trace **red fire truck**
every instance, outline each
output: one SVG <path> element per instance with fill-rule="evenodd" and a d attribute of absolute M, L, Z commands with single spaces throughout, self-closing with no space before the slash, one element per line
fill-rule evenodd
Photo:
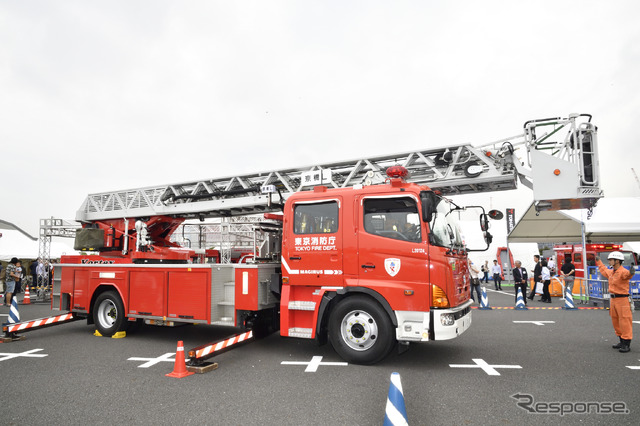
<path fill-rule="evenodd" d="M 194 251 L 174 246 L 169 240 L 172 231 L 183 220 L 158 215 L 142 223 L 124 220 L 96 221 L 77 232 L 78 249 L 99 250 L 100 255 L 65 256 L 58 267 L 61 308 L 87 317 L 103 336 L 125 330 L 130 321 L 140 319 L 152 324 L 162 325 L 183 322 L 237 326 L 255 329 L 261 327 L 279 327 L 282 336 L 323 340 L 328 338 L 338 353 L 351 362 L 374 363 L 386 356 L 398 340 L 405 342 L 451 339 L 464 332 L 471 323 L 466 251 L 453 212 L 459 207 L 425 187 L 406 182 L 403 178 L 406 168 L 392 168 L 389 183 L 359 188 L 331 189 L 321 185 L 292 195 L 286 200 L 282 215 L 269 215 L 262 225 L 281 230 L 281 262 L 272 262 L 273 253 L 266 252 L 253 264 L 189 264 L 196 255 Z M 128 238 L 135 250 L 122 251 Z"/>
<path fill-rule="evenodd" d="M 587 266 L 596 266 L 595 257 L 599 256 L 606 264 L 606 260 L 609 253 L 615 251 L 619 251 L 623 253 L 625 257 L 624 265 L 637 265 L 638 263 L 635 253 L 622 249 L 622 244 L 599 243 L 597 244 L 586 244 L 586 256 Z M 562 245 L 555 245 L 553 249 L 556 259 L 557 268 L 558 270 L 568 255 L 576 268 L 576 277 L 583 278 L 585 268 L 583 252 L 583 246 L 580 244 L 564 244 Z"/>
<path fill-rule="evenodd" d="M 89 195 L 75 217 L 83 226 L 76 233 L 76 249 L 100 254 L 64 256 L 54 270 L 52 308 L 71 312 L 75 318 L 84 318 L 106 337 L 125 330 L 131 322 L 170 326 L 183 322 L 246 328 L 256 335 L 279 329 L 282 336 L 329 341 L 341 357 L 351 362 L 369 364 L 382 360 L 398 342 L 404 348 L 411 342 L 451 339 L 465 332 L 471 324 L 470 289 L 467 266 L 467 252 L 456 218 L 459 212 L 476 208 L 487 245 L 490 241 L 488 216 L 482 207 L 459 207 L 445 196 L 516 188 L 518 179 L 530 185 L 532 165 L 548 179 L 558 177 L 558 169 L 567 170 L 561 178 L 571 177 L 574 189 L 565 196 L 544 197 L 544 192 L 533 193 L 541 209 L 593 206 L 602 193 L 598 188 L 595 157 L 596 129 L 588 115 L 573 115 L 568 118 L 527 121 L 521 143 L 530 157 L 529 170 L 516 156 L 514 140 L 501 140 L 484 148 L 462 145 L 301 168 Z M 213 254 L 179 246 L 170 238 L 186 219 L 221 218 L 223 241 Z M 229 230 L 235 218 L 261 214 L 263 219 L 254 223 L 256 237 L 252 255 L 242 263 L 232 263 L 233 242 Z M 567 130 L 569 137 L 557 142 L 557 150 L 535 129 L 545 126 Z M 564 160 L 553 156 L 563 148 L 573 154 Z M 544 187 L 557 188 L 541 174 Z M 217 257 L 217 263 L 197 263 Z"/>

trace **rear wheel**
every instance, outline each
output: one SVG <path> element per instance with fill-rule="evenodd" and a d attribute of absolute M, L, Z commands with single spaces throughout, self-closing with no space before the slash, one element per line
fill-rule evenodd
<path fill-rule="evenodd" d="M 377 302 L 366 296 L 352 296 L 342 300 L 331 313 L 329 321 L 329 339 L 336 352 L 344 359 L 355 364 L 373 364 L 380 361 L 387 356 L 395 344 L 395 338 L 393 326 L 386 312 Z"/>
<path fill-rule="evenodd" d="M 124 331 L 128 324 L 124 314 L 124 307 L 120 296 L 114 291 L 108 291 L 99 295 L 94 303 L 93 312 L 93 317 L 96 327 L 100 333 L 104 336 L 110 337 L 119 331 Z"/>

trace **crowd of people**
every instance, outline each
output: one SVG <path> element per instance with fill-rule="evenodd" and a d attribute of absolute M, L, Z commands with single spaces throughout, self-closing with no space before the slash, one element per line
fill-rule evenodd
<path fill-rule="evenodd" d="M 537 292 L 542 294 L 540 301 L 544 303 L 552 303 L 550 291 L 551 279 L 555 276 L 564 279 L 565 291 L 572 292 L 575 279 L 575 267 L 570 256 L 566 256 L 559 271 L 556 270 L 556 263 L 553 257 L 546 259 L 536 254 L 533 258 L 534 266 L 532 270 L 528 272 L 520 260 L 516 260 L 512 272 L 514 283 L 514 289 L 516 300 L 519 289 L 527 304 L 527 300 L 533 300 Z M 502 268 L 496 259 L 490 267 L 488 260 L 478 269 L 473 261 L 469 260 L 469 268 L 472 286 L 471 297 L 475 302 L 474 292 L 480 301 L 480 286 L 482 282 L 488 283 L 490 274 L 494 282 L 494 289 L 501 292 L 504 275 Z M 529 272 L 533 279 L 531 287 L 527 297 L 527 289 L 529 285 Z"/>
<path fill-rule="evenodd" d="M 621 252 L 613 251 L 608 256 L 609 269 L 604 265 L 597 255 L 595 259 L 600 273 L 608 282 L 608 290 L 610 302 L 609 311 L 614 331 L 620 342 L 611 346 L 623 353 L 630 351 L 630 346 L 633 335 L 632 318 L 632 312 L 630 302 L 630 281 L 636 272 L 633 263 L 628 270 L 623 267 L 624 256 Z M 550 291 L 551 280 L 555 275 L 563 280 L 565 294 L 572 294 L 574 288 L 576 268 L 572 262 L 570 254 L 565 257 L 558 271 L 553 257 L 547 259 L 535 254 L 533 258 L 534 265 L 531 278 L 532 285 L 528 297 L 524 298 L 525 305 L 527 300 L 533 300 L 537 293 L 543 293 L 539 302 L 552 303 Z M 494 265 L 489 270 L 488 261 L 478 270 L 474 265 L 473 261 L 469 260 L 469 270 L 471 285 L 471 299 L 474 300 L 474 292 L 481 301 L 480 283 L 484 280 L 488 284 L 488 275 L 490 270 L 493 275 L 496 290 L 501 290 L 502 271 L 497 259 L 493 261 Z M 516 301 L 519 293 L 524 296 L 527 294 L 528 272 L 522 265 L 521 261 L 516 260 L 512 271 Z M 481 272 L 483 277 L 479 278 Z"/>
<path fill-rule="evenodd" d="M 9 306 L 13 298 L 20 293 L 24 293 L 26 286 L 31 285 L 31 290 L 35 290 L 37 286 L 44 287 L 48 287 L 51 281 L 52 269 L 49 262 L 39 259 L 30 262 L 29 271 L 24 268 L 20 259 L 13 257 L 7 264 L 4 269 L 0 264 L 0 278 L 4 283 L 4 305 Z"/>

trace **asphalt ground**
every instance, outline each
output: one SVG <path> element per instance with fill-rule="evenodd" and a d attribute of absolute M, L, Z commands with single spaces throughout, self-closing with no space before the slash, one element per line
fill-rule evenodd
<path fill-rule="evenodd" d="M 173 370 L 177 341 L 183 339 L 185 350 L 229 336 L 235 329 L 200 325 L 171 328 L 142 326 L 120 339 L 93 336 L 94 329 L 83 320 L 26 333 L 23 341 L 0 344 L 0 379 L 3 385 L 3 407 L 0 425 L 102 424 L 311 425 L 374 425 L 383 423 L 390 376 L 394 372 L 400 373 L 409 424 L 498 424 L 640 424 L 640 369 L 627 368 L 640 365 L 640 345 L 633 343 L 631 352 L 624 354 L 610 348 L 615 339 L 607 309 L 562 311 L 563 302 L 554 297 L 552 305 L 529 301 L 530 310 L 497 309 L 514 307 L 512 289 L 501 292 L 487 291 L 492 310 L 473 310 L 473 324 L 469 330 L 457 339 L 413 345 L 403 354 L 394 353 L 375 366 L 344 365 L 330 345 L 318 346 L 312 341 L 271 335 L 215 357 L 220 367 L 212 372 L 177 379 L 164 376 Z M 46 304 L 20 305 L 21 320 L 45 317 L 52 313 Z M 612 402 L 619 402 L 627 414 L 595 414 L 595 408 L 612 411 Z M 153 359 L 164 356 L 166 360 L 141 369 L 147 361 L 128 359 L 133 357 Z M 493 375 L 478 367 L 480 363 L 494 366 Z M 566 415 L 543 413 L 559 410 L 561 402 Z M 575 413 L 585 411 L 587 402 L 592 402 L 590 414 Z M 518 407 L 518 403 L 529 407 L 537 413 Z M 7 308 L 1 307 L 0 315 L 7 315 Z M 640 325 L 633 323 L 636 334 Z"/>

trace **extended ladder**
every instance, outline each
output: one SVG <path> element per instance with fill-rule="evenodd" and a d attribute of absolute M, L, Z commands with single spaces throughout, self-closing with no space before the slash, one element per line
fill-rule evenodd
<path fill-rule="evenodd" d="M 401 165 L 410 171 L 409 182 L 427 185 L 445 195 L 463 194 L 516 189 L 519 176 L 530 188 L 537 177 L 543 182 L 534 184 L 543 192 L 534 195 L 535 201 L 546 201 L 553 198 L 544 192 L 548 185 L 547 168 L 570 167 L 572 172 L 562 175 L 571 179 L 572 192 L 567 197 L 561 193 L 561 198 L 577 198 L 581 204 L 592 205 L 603 195 L 598 186 L 596 128 L 589 121 L 586 125 L 575 121 L 588 115 L 572 115 L 566 118 L 527 121 L 523 134 L 478 147 L 467 144 L 315 165 L 311 166 L 120 191 L 106 192 L 88 195 L 78 212 L 75 219 L 85 222 L 117 218 L 132 218 L 165 215 L 189 218 L 230 217 L 278 210 L 288 195 L 314 185 L 325 185 L 336 188 L 383 183 L 386 179 L 385 171 L 388 166 Z M 527 167 L 517 158 L 515 149 L 520 146 L 526 148 L 528 161 Z M 536 135 L 535 128 L 552 126 L 553 130 L 543 135 Z M 557 142 L 549 142 L 550 138 L 564 130 L 567 136 Z M 538 177 L 531 170 L 542 172 Z M 559 186 L 552 183 L 551 188 Z"/>

